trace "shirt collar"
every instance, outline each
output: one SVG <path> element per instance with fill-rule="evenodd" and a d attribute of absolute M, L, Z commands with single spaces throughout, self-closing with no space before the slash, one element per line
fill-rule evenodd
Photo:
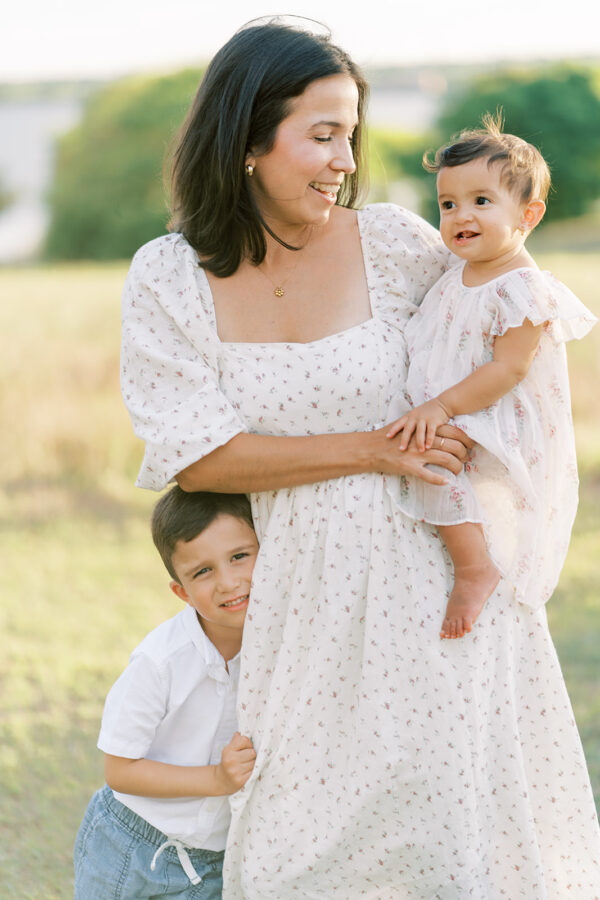
<path fill-rule="evenodd" d="M 240 652 L 228 662 L 229 674 L 225 665 L 225 661 L 217 649 L 204 632 L 194 608 L 187 605 L 183 612 L 185 626 L 190 638 L 198 650 L 206 666 L 208 676 L 221 683 L 225 683 L 229 680 L 231 673 L 236 671 L 240 660 Z"/>

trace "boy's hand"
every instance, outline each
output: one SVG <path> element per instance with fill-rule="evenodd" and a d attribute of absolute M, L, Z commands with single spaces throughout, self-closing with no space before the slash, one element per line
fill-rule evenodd
<path fill-rule="evenodd" d="M 218 781 L 223 794 L 232 794 L 244 786 L 252 771 L 256 758 L 256 753 L 250 739 L 236 732 L 230 742 L 223 750 L 220 763 L 215 767 Z"/>
<path fill-rule="evenodd" d="M 402 435 L 399 444 L 399 449 L 404 451 L 407 447 L 414 432 L 418 451 L 422 452 L 432 447 L 437 428 L 447 423 L 450 417 L 446 409 L 437 397 L 410 411 L 391 425 L 386 436 L 390 439 L 402 431 Z"/>

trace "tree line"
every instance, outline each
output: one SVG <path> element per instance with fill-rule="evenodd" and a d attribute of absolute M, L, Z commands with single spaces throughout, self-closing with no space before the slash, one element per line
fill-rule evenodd
<path fill-rule="evenodd" d="M 169 76 L 128 78 L 109 85 L 89 100 L 83 119 L 75 129 L 61 139 L 58 146 L 54 182 L 49 196 L 51 219 L 45 253 L 50 259 L 127 258 L 143 243 L 165 232 L 168 219 L 168 193 L 163 174 L 169 150 L 202 75 L 201 69 L 187 69 Z M 422 170 L 422 153 L 446 142 L 462 128 L 479 126 L 483 114 L 502 108 L 506 130 L 519 135 L 539 148 L 551 168 L 553 184 L 547 217 L 548 221 L 579 216 L 589 211 L 600 196 L 600 70 L 590 66 L 556 65 L 522 69 L 515 67 L 480 76 L 447 94 L 434 128 L 426 134 L 406 135 L 389 130 L 371 132 L 375 197 L 385 197 L 385 180 L 413 179 L 422 197 L 422 213 L 436 225 L 438 216 L 435 200 L 435 179 Z"/>

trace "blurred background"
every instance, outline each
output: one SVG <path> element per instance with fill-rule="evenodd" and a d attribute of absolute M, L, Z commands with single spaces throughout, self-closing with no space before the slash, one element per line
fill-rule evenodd
<path fill-rule="evenodd" d="M 130 256 L 141 244 L 165 231 L 169 211 L 162 164 L 209 58 L 249 17 L 246 3 L 110 0 L 93 7 L 71 0 L 50 4 L 25 0 L 4 11 L 0 44 L 0 396 L 1 458 L 0 517 L 3 563 L 0 569 L 0 616 L 4 638 L 0 667 L 0 861 L 3 897 L 43 900 L 72 897 L 71 852 L 74 836 L 91 792 L 102 783 L 102 763 L 95 745 L 104 696 L 143 634 L 178 609 L 148 534 L 147 517 L 155 496 L 132 487 L 142 454 L 121 402 L 118 381 L 120 293 Z M 507 0 L 496 11 L 472 0 L 411 4 L 373 0 L 359 13 L 340 0 L 296 3 L 293 13 L 322 22 L 365 69 L 372 85 L 370 112 L 371 200 L 393 200 L 436 221 L 433 178 L 422 171 L 421 154 L 501 105 L 508 129 L 537 144 L 550 164 L 554 183 L 546 221 L 529 242 L 539 264 L 566 282 L 596 314 L 600 314 L 600 48 L 596 11 L 583 0 L 568 3 Z M 548 614 L 587 755 L 596 796 L 600 799 L 600 432 L 597 395 L 600 372 L 599 328 L 569 353 L 582 489 L 580 511 L 567 565 Z M 264 17 L 283 12 L 271 3 L 258 10 Z"/>

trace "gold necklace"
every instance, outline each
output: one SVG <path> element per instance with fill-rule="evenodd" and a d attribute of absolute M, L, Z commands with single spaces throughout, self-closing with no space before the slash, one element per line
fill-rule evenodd
<path fill-rule="evenodd" d="M 278 283 L 274 282 L 261 268 L 262 263 L 255 267 L 259 272 L 271 285 L 273 289 L 274 297 L 281 298 L 285 296 L 285 286 L 286 284 L 295 272 L 299 262 L 299 258 L 297 258 L 295 264 L 284 280 Z M 305 244 L 295 252 L 299 253 L 309 244 L 313 231 L 313 226 L 307 226 L 311 229 L 307 240 Z"/>

